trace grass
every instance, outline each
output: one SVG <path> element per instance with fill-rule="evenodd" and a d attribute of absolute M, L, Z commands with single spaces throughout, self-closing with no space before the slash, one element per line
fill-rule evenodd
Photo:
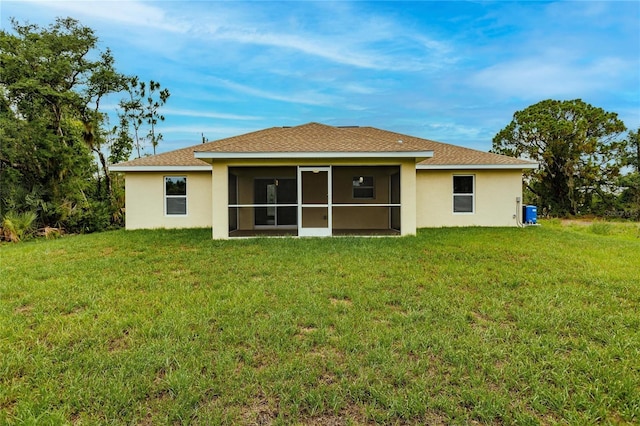
<path fill-rule="evenodd" d="M 622 221 L 623 222 L 606 221 L 597 219 L 571 220 L 552 219 L 544 221 L 544 225 L 556 228 L 561 227 L 568 231 L 575 232 L 586 232 L 599 235 L 604 235 L 613 236 L 625 239 L 636 240 L 640 237 L 640 224 L 636 222 Z"/>
<path fill-rule="evenodd" d="M 640 239 L 624 232 L 592 232 L 551 223 L 524 229 L 427 229 L 410 238 L 263 239 L 211 241 L 210 230 L 122 231 L 0 245 L 0 424 L 167 424 L 469 424 L 635 424 L 640 420 Z"/>

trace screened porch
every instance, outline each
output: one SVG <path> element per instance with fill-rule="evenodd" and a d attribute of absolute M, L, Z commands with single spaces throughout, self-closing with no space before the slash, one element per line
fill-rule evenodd
<path fill-rule="evenodd" d="M 401 230 L 400 215 L 400 166 L 377 166 L 257 167 L 229 167 L 228 183 L 229 237 L 270 236 L 325 236 L 358 235 L 366 236 L 399 235 Z"/>

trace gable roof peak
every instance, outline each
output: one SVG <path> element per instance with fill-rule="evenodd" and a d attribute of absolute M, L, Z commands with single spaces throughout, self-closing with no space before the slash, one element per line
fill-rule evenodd
<path fill-rule="evenodd" d="M 226 139 L 197 147 L 193 150 L 199 153 L 207 152 L 212 153 L 275 153 L 340 153 L 351 152 L 355 153 L 414 152 L 419 153 L 418 157 L 424 156 L 424 152 L 429 150 L 416 138 L 409 140 L 409 143 L 397 144 L 398 138 L 391 133 L 363 134 L 358 126 L 339 127 L 313 122 L 291 127 L 279 127 Z"/>

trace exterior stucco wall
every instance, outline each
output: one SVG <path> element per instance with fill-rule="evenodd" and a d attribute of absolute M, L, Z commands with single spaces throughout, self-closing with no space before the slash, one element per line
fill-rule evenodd
<path fill-rule="evenodd" d="M 198 172 L 130 172 L 125 174 L 125 193 L 126 229 L 181 228 L 212 227 L 212 221 L 211 209 L 212 205 L 212 181 L 210 171 Z M 187 215 L 165 215 L 165 199 L 164 192 L 165 176 L 183 176 L 187 178 Z"/>
<path fill-rule="evenodd" d="M 229 222 L 229 213 L 228 208 L 229 204 L 228 181 L 228 165 L 223 163 L 221 164 L 216 164 L 212 168 L 211 180 L 212 196 L 212 205 L 210 206 L 209 213 L 212 218 L 212 238 L 217 239 L 224 239 L 228 238 Z"/>
<path fill-rule="evenodd" d="M 411 161 L 401 163 L 400 180 L 401 189 L 400 194 L 401 208 L 400 217 L 401 235 L 415 235 L 417 226 L 416 193 L 417 195 L 417 176 L 415 162 Z"/>
<path fill-rule="evenodd" d="M 416 227 L 469 226 L 516 226 L 516 197 L 522 197 L 522 174 L 520 170 L 461 170 L 457 171 L 425 170 L 415 171 L 415 164 L 411 161 L 400 163 L 401 185 L 401 227 L 403 235 L 414 234 Z M 228 238 L 228 164 L 217 163 L 213 173 L 209 172 L 128 172 L 125 177 L 126 199 L 126 229 L 133 229 L 211 227 L 214 223 L 218 224 L 218 233 L 214 232 L 214 238 Z M 187 176 L 187 216 L 165 215 L 164 176 Z M 474 213 L 453 213 L 453 175 L 475 175 Z M 284 166 L 300 165 L 300 161 L 262 161 L 261 165 Z M 365 161 L 359 164 L 353 162 L 333 161 L 333 165 L 364 166 L 373 166 L 375 161 Z M 340 223 L 341 219 L 334 217 L 334 227 L 356 227 L 356 223 Z M 370 216 L 373 223 L 360 223 L 362 228 L 379 226 L 380 220 L 373 220 L 377 213 Z M 233 166 L 258 165 L 251 162 L 234 162 Z M 380 209 L 379 216 L 383 215 L 385 209 Z M 211 206 L 222 207 L 217 209 Z"/>
<path fill-rule="evenodd" d="M 522 170 L 417 170 L 417 227 L 478 226 L 517 226 L 515 216 L 517 210 L 516 197 L 522 198 Z M 453 175 L 475 175 L 474 213 L 453 213 Z"/>

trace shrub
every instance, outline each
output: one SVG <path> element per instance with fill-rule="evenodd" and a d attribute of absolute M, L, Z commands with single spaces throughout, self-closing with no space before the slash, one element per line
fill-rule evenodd
<path fill-rule="evenodd" d="M 61 215 L 61 222 L 66 232 L 77 233 L 89 233 L 103 231 L 109 229 L 111 222 L 111 213 L 109 203 L 105 201 L 88 200 L 80 204 L 67 203 L 60 207 Z"/>
<path fill-rule="evenodd" d="M 600 235 L 607 235 L 611 234 L 612 229 L 612 225 L 608 223 L 598 222 L 596 222 L 589 226 L 589 229 L 592 233 Z"/>
<path fill-rule="evenodd" d="M 34 235 L 37 216 L 35 212 L 26 212 L 20 213 L 9 211 L 4 216 L 2 222 L 2 236 L 6 241 L 17 242 L 29 238 Z"/>
<path fill-rule="evenodd" d="M 46 239 L 54 239 L 58 238 L 62 235 L 62 231 L 60 228 L 56 228 L 47 226 L 46 226 L 38 231 L 38 236 L 42 236 Z"/>

